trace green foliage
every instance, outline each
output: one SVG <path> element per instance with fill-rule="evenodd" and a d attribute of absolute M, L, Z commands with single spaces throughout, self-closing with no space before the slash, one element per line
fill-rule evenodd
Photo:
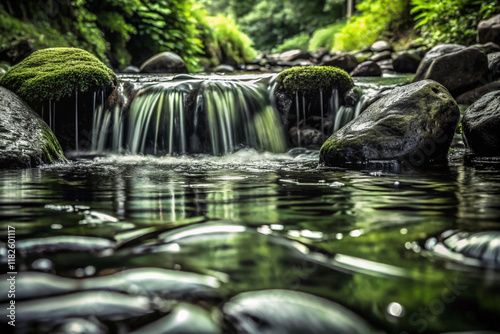
<path fill-rule="evenodd" d="M 335 34 L 339 32 L 346 24 L 345 22 L 338 22 L 319 29 L 315 31 L 311 38 L 308 46 L 309 50 L 318 50 L 322 48 L 329 50 L 332 50 L 335 44 Z"/>
<path fill-rule="evenodd" d="M 273 52 L 279 53 L 291 50 L 299 49 L 302 50 L 307 50 L 309 45 L 310 37 L 311 36 L 307 33 L 301 33 L 285 40 L 284 42 L 273 49 Z"/>
<path fill-rule="evenodd" d="M 409 0 L 365 0 L 355 7 L 362 13 L 359 15 L 353 16 L 351 20 L 340 32 L 335 35 L 335 50 L 358 50 L 370 45 L 379 39 L 385 38 L 387 33 L 401 30 L 408 24 L 409 18 Z"/>
<path fill-rule="evenodd" d="M 254 59 L 256 56 L 256 52 L 252 47 L 252 40 L 245 34 L 241 32 L 233 20 L 227 17 L 220 15 L 213 17 L 206 17 L 204 21 L 205 30 L 206 32 L 203 38 L 207 52 L 213 59 L 213 64 L 218 64 L 228 59 L 233 59 L 240 63 Z"/>
<path fill-rule="evenodd" d="M 419 30 L 421 37 L 418 41 L 420 41 L 429 46 L 433 46 L 442 43 L 453 43 L 469 45 L 474 43 L 476 38 L 476 29 L 480 20 L 488 18 L 500 12 L 500 4 L 496 1 L 464 0 L 412 0 L 413 6 L 411 13 L 416 15 L 414 18 L 416 22 L 415 28 Z"/>
<path fill-rule="evenodd" d="M 96 89 L 114 87 L 117 83 L 117 77 L 110 69 L 89 52 L 74 48 L 53 48 L 38 50 L 21 62 L 13 67 L 4 75 L 0 79 L 0 84 L 16 93 L 27 102 L 38 102 L 50 100 L 58 100 L 62 97 L 72 95 L 76 90 L 83 92 Z"/>
<path fill-rule="evenodd" d="M 354 84 L 348 73 L 341 69 L 330 66 L 306 66 L 304 67 L 293 67 L 283 71 L 278 75 L 277 80 L 278 85 L 291 92 L 299 90 L 303 91 L 320 90 L 330 90 L 336 88 L 341 92 L 345 92 L 352 88 Z"/>

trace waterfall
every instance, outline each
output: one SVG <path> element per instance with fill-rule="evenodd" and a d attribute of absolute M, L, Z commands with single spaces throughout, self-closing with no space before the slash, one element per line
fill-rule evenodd
<path fill-rule="evenodd" d="M 175 80 L 147 85 L 135 91 L 131 101 L 106 107 L 104 101 L 96 105 L 94 96 L 94 110 L 92 136 L 92 149 L 96 151 L 129 152 L 135 154 L 174 155 L 192 153 L 209 153 L 215 155 L 228 154 L 242 147 L 249 147 L 272 152 L 285 152 L 286 142 L 277 112 L 270 106 L 268 87 L 262 80 L 239 80 L 223 78 L 205 78 L 183 77 L 182 80 Z M 121 86 L 122 95 L 126 97 Z"/>

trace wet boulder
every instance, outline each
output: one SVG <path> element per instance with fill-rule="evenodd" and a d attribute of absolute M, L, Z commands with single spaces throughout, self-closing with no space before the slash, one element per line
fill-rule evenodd
<path fill-rule="evenodd" d="M 365 61 L 360 64 L 350 73 L 351 77 L 362 76 L 381 76 L 382 72 L 380 67 L 376 62 L 372 61 Z"/>
<path fill-rule="evenodd" d="M 489 71 L 487 79 L 491 79 L 492 80 L 500 78 L 500 52 L 495 52 L 487 55 L 488 59 L 488 67 Z"/>
<path fill-rule="evenodd" d="M 495 81 L 490 83 L 485 84 L 464 93 L 455 98 L 458 104 L 468 105 L 472 104 L 488 93 L 500 90 L 500 81 Z"/>
<path fill-rule="evenodd" d="M 44 164 L 48 164 L 66 161 L 58 141 L 46 123 L 18 96 L 7 89 L 0 87 L 0 123 L 0 168 L 26 168 L 35 167 Z"/>
<path fill-rule="evenodd" d="M 478 43 L 482 43 L 493 42 L 500 45 L 500 14 L 487 19 L 480 21 L 477 28 L 477 39 Z"/>
<path fill-rule="evenodd" d="M 472 86 L 478 83 L 480 78 L 488 71 L 488 59 L 485 53 L 474 47 L 464 48 L 452 45 L 442 45 L 441 48 L 437 47 L 431 50 L 424 58 L 417 71 L 414 82 L 426 79 L 434 80 L 440 83 L 444 86 L 455 96 L 465 91 Z"/>
<path fill-rule="evenodd" d="M 496 91 L 485 95 L 480 99 L 471 105 L 465 112 L 462 121 L 462 133 L 465 144 L 477 155 L 482 156 L 500 156 L 500 133 L 498 130 L 500 127 L 500 91 Z"/>
<path fill-rule="evenodd" d="M 229 328 L 235 333 L 260 334 L 283 333 L 291 334 L 308 333 L 314 334 L 345 333 L 353 334 L 358 333 L 368 334 L 374 332 L 366 321 L 358 315 L 341 305 L 336 303 L 313 295 L 295 291 L 276 289 L 241 293 L 233 298 L 223 306 L 224 319 Z"/>
<path fill-rule="evenodd" d="M 369 60 L 377 62 L 385 60 L 390 60 L 392 57 L 392 53 L 389 51 L 383 51 L 373 54 L 369 59 Z"/>
<path fill-rule="evenodd" d="M 215 67 L 213 71 L 217 73 L 231 73 L 235 71 L 235 69 L 233 66 L 229 65 L 222 64 Z"/>
<path fill-rule="evenodd" d="M 127 74 L 133 74 L 140 73 L 140 69 L 138 67 L 134 66 L 128 66 L 121 71 L 121 72 Z"/>
<path fill-rule="evenodd" d="M 396 88 L 372 104 L 359 116 L 331 136 L 322 146 L 320 152 L 320 161 L 328 166 L 363 167 L 370 162 L 382 160 L 396 161 L 410 167 L 418 167 L 445 160 L 460 116 L 459 109 L 453 98 L 443 86 L 431 80 L 426 80 Z"/>
<path fill-rule="evenodd" d="M 416 52 L 402 52 L 397 54 L 393 61 L 393 67 L 396 72 L 401 73 L 416 73 L 422 59 Z"/>
<path fill-rule="evenodd" d="M 500 267 L 500 231 L 491 231 L 473 232 L 455 231 L 452 230 L 443 232 L 440 236 L 428 239 L 425 244 L 426 249 L 441 257 L 465 264 L 479 266 L 498 268 Z"/>
<path fill-rule="evenodd" d="M 147 60 L 141 65 L 140 70 L 141 73 L 188 73 L 186 65 L 184 61 L 180 56 L 175 53 L 171 52 L 163 52 L 152 57 Z"/>
<path fill-rule="evenodd" d="M 374 43 L 370 46 L 370 50 L 373 52 L 379 52 L 388 51 L 392 52 L 393 51 L 393 47 L 392 46 L 389 42 L 384 40 L 381 40 Z"/>
<path fill-rule="evenodd" d="M 350 72 L 354 70 L 358 64 L 357 58 L 352 55 L 348 54 L 339 54 L 341 55 L 337 55 L 323 58 L 323 60 L 320 65 L 323 66 L 331 66 L 339 68 L 347 72 Z"/>

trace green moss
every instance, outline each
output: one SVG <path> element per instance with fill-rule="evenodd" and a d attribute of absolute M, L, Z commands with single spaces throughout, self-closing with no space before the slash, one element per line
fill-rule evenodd
<path fill-rule="evenodd" d="M 56 162 L 65 162 L 67 161 L 65 157 L 62 149 L 57 139 L 52 131 L 46 125 L 43 130 L 44 144 L 42 149 L 44 153 L 42 158 L 45 163 L 52 164 Z"/>
<path fill-rule="evenodd" d="M 345 145 L 345 140 L 341 140 L 336 138 L 334 134 L 331 137 L 324 142 L 320 150 L 320 163 L 322 163 L 329 159 L 327 158 L 333 154 L 331 153 L 339 152 L 343 150 Z"/>
<path fill-rule="evenodd" d="M 89 52 L 75 48 L 51 48 L 37 51 L 21 62 L 10 69 L 0 80 L 1 85 L 13 91 L 29 102 L 38 102 L 50 100 L 56 101 L 63 97 L 72 95 L 74 91 L 85 92 L 91 90 L 111 88 L 117 84 L 117 77 L 110 69 Z"/>
<path fill-rule="evenodd" d="M 281 72 L 277 78 L 278 85 L 280 85 L 288 91 L 309 91 L 314 90 L 316 91 L 320 89 L 325 90 L 330 90 L 335 88 L 342 92 L 345 92 L 353 87 L 354 83 L 348 73 L 341 69 L 330 66 L 307 66 L 303 67 L 293 67 L 282 72 Z"/>

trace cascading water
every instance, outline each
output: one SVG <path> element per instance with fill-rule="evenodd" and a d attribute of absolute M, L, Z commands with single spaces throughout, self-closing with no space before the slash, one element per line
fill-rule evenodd
<path fill-rule="evenodd" d="M 286 150 L 286 143 L 277 113 L 270 104 L 266 82 L 259 79 L 247 81 L 223 79 L 192 78 L 187 80 L 174 80 L 147 86 L 137 91 L 129 106 L 126 102 L 106 109 L 103 102 L 95 108 L 94 115 L 92 149 L 99 151 L 110 150 L 116 152 L 126 152 L 162 155 L 166 154 L 207 153 L 222 155 L 232 152 L 240 147 L 250 147 L 272 152 L 282 152 Z"/>

